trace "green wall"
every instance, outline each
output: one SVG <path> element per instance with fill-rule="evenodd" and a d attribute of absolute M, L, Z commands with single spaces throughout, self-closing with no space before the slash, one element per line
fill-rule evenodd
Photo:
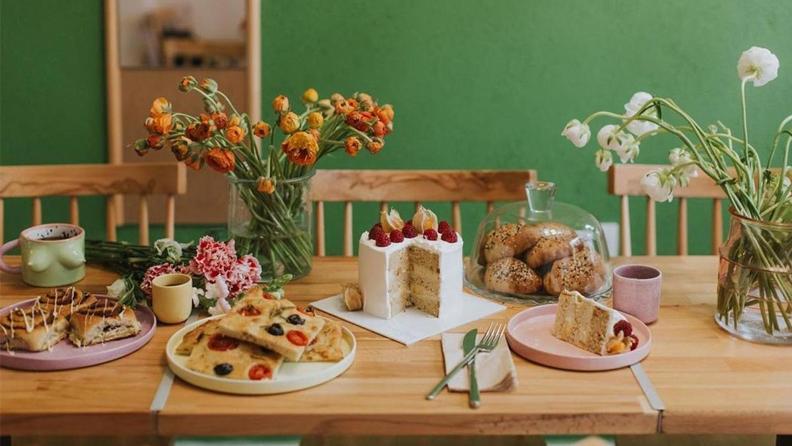
<path fill-rule="evenodd" d="M 350 159 L 342 154 L 323 163 L 322 167 L 369 168 L 538 169 L 541 178 L 559 183 L 559 199 L 583 206 L 604 221 L 618 220 L 618 201 L 607 195 L 605 177 L 593 166 L 593 149 L 576 149 L 558 134 L 567 120 L 601 109 L 619 110 L 638 89 L 674 98 L 703 124 L 719 119 L 738 128 L 739 89 L 735 65 L 740 52 L 753 45 L 768 47 L 778 55 L 782 65 L 779 79 L 762 88 L 748 90 L 754 142 L 767 142 L 778 121 L 790 111 L 792 80 L 785 68 L 792 57 L 788 26 L 792 21 L 792 10 L 773 0 L 586 1 L 516 0 L 489 2 L 466 0 L 404 1 L 264 1 L 262 6 L 263 102 L 267 108 L 271 97 L 281 92 L 295 98 L 309 85 L 326 95 L 364 90 L 396 106 L 395 130 L 380 155 Z M 1 3 L 0 105 L 2 109 L 0 160 L 3 164 L 101 162 L 105 160 L 104 84 L 102 62 L 102 8 L 100 0 L 72 2 L 34 0 Z M 709 245 L 709 202 L 690 204 L 691 230 L 703 236 L 691 238 L 691 253 L 707 253 Z M 674 252 L 676 205 L 658 205 L 659 251 Z M 662 162 L 675 140 L 659 138 L 643 145 L 640 162 Z M 26 224 L 29 207 L 15 203 L 8 205 L 7 238 Z M 637 199 L 633 206 L 633 242 L 641 252 L 643 211 Z M 472 239 L 482 207 L 467 206 L 464 216 L 466 238 Z M 376 206 L 370 205 L 355 213 L 356 229 L 361 231 L 376 218 Z M 340 208 L 329 209 L 330 236 L 339 234 Z M 97 206 L 90 228 L 101 232 L 103 219 Z M 340 240 L 329 236 L 331 251 L 339 252 Z M 438 214 L 449 215 L 448 206 L 438 206 Z M 180 227 L 181 238 L 195 233 Z"/>

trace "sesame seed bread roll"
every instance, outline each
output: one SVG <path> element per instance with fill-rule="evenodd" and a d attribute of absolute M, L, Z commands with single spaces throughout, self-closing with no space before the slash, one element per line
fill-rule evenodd
<path fill-rule="evenodd" d="M 522 294 L 531 294 L 539 292 L 542 288 L 542 278 L 522 261 L 512 257 L 506 257 L 488 265 L 485 274 L 485 284 L 488 289 L 499 292 Z"/>
<path fill-rule="evenodd" d="M 600 256 L 586 248 L 580 250 L 573 255 L 559 260 L 554 263 L 550 272 L 544 276 L 544 288 L 548 294 L 558 296 L 563 290 L 576 291 L 585 294 L 590 294 L 601 288 L 604 282 L 606 273 L 605 266 Z"/>
<path fill-rule="evenodd" d="M 538 232 L 525 225 L 510 223 L 497 227 L 488 234 L 484 246 L 484 256 L 488 264 L 507 257 L 514 257 L 518 256 L 536 243 L 539 238 Z"/>

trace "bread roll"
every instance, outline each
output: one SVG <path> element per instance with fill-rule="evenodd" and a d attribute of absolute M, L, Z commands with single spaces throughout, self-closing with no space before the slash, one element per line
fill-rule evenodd
<path fill-rule="evenodd" d="M 555 261 L 550 272 L 545 275 L 543 283 L 546 292 L 551 295 L 559 295 L 563 290 L 576 291 L 585 294 L 590 294 L 601 288 L 605 280 L 606 268 L 600 256 L 587 248 L 583 247 L 571 256 Z"/>
<path fill-rule="evenodd" d="M 502 225 L 494 229 L 487 235 L 484 246 L 484 255 L 487 264 L 491 263 L 504 258 L 518 256 L 536 243 L 538 239 L 538 232 L 531 230 L 528 226 L 520 224 L 511 223 Z"/>
<path fill-rule="evenodd" d="M 530 294 L 538 292 L 542 289 L 542 278 L 522 261 L 512 257 L 507 257 L 496 261 L 488 265 L 485 274 L 485 284 L 488 289 L 499 292 L 522 294 Z"/>

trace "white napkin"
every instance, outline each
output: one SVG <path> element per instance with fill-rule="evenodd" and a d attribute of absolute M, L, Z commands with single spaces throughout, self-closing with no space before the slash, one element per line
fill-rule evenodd
<path fill-rule="evenodd" d="M 491 353 L 479 353 L 476 358 L 475 364 L 480 391 L 511 391 L 517 388 L 518 383 L 516 370 L 510 350 L 504 337 L 501 337 L 499 344 Z M 446 373 L 450 372 L 463 358 L 462 341 L 465 333 L 443 333 L 441 341 Z M 467 369 L 461 371 L 449 382 L 448 387 L 450 391 L 460 391 L 468 392 L 469 384 Z M 478 335 L 478 340 L 482 339 L 483 333 Z"/>

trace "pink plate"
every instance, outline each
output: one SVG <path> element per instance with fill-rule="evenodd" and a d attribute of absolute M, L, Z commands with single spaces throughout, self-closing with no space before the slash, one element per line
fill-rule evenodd
<path fill-rule="evenodd" d="M 0 352 L 0 366 L 14 369 L 38 371 L 47 371 L 71 369 L 99 364 L 123 357 L 143 347 L 153 336 L 156 326 L 156 318 L 148 307 L 140 306 L 135 310 L 137 317 L 141 324 L 141 332 L 136 336 L 107 342 L 82 348 L 74 346 L 67 338 L 55 345 L 51 351 L 36 352 L 14 351 L 9 352 L 4 349 Z M 0 309 L 0 316 L 7 314 L 14 308 L 29 306 L 35 301 L 31 299 Z"/>
<path fill-rule="evenodd" d="M 510 348 L 519 355 L 534 362 L 555 368 L 582 371 L 599 371 L 616 369 L 632 365 L 644 359 L 650 353 L 652 341 L 651 331 L 643 322 L 628 314 L 623 314 L 633 326 L 633 333 L 639 338 L 639 347 L 633 351 L 616 355 L 602 356 L 586 351 L 556 338 L 550 333 L 554 324 L 557 305 L 551 304 L 527 309 L 512 317 L 509 322 L 506 335 Z"/>

